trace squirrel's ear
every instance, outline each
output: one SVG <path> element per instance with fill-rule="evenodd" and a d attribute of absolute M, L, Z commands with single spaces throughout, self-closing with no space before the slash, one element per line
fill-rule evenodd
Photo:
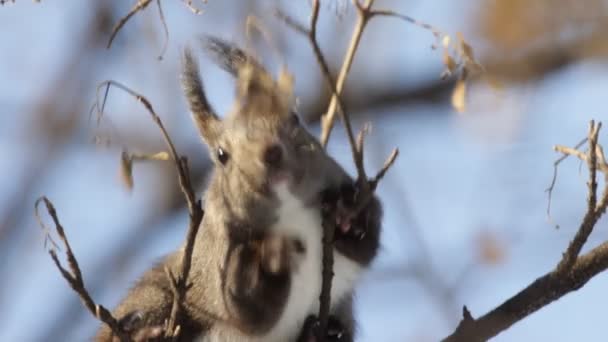
<path fill-rule="evenodd" d="M 248 113 L 268 110 L 261 107 L 257 103 L 273 94 L 274 81 L 271 75 L 255 57 L 241 49 L 234 44 L 213 36 L 202 36 L 201 41 L 204 49 L 209 55 L 214 62 L 237 79 L 236 90 L 236 94 L 240 105 L 241 113 Z"/>
<path fill-rule="evenodd" d="M 195 123 L 199 132 L 208 145 L 214 145 L 221 131 L 222 123 L 211 107 L 206 97 L 201 79 L 199 73 L 198 63 L 195 61 L 189 48 L 185 48 L 183 54 L 181 80 L 182 87 Z"/>
<path fill-rule="evenodd" d="M 200 39 L 204 49 L 212 60 L 223 69 L 229 73 L 234 77 L 238 77 L 240 70 L 247 66 L 265 72 L 264 67 L 252 56 L 233 44 L 219 38 L 211 36 L 204 36 Z"/>
<path fill-rule="evenodd" d="M 204 36 L 200 39 L 204 49 L 217 64 L 237 79 L 236 90 L 238 110 L 239 115 L 281 115 L 289 113 L 292 99 L 293 78 L 283 69 L 277 84 L 273 77 L 255 57 L 233 44 L 219 38 L 211 36 Z"/>

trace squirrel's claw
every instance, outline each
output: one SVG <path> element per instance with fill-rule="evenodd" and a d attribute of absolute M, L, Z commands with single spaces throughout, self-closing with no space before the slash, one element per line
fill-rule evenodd
<path fill-rule="evenodd" d="M 290 252 L 290 247 L 288 241 L 283 237 L 273 235 L 266 238 L 262 243 L 260 254 L 261 260 L 261 266 L 264 271 L 270 274 L 278 274 L 287 272 L 289 268 Z"/>
<path fill-rule="evenodd" d="M 318 317 L 310 314 L 307 318 L 303 326 L 298 342 L 318 342 L 322 341 L 335 342 L 347 342 L 352 340 L 349 333 L 345 329 L 341 322 L 334 316 L 329 317 L 327 328 L 325 332 L 320 331 L 320 323 Z"/>
<path fill-rule="evenodd" d="M 131 340 L 135 342 L 153 341 L 162 337 L 164 330 L 163 326 L 159 325 L 144 325 L 144 312 L 139 310 L 135 310 L 122 317 L 118 322 L 120 327 L 131 336 Z M 120 341 L 119 336 L 113 336 L 112 341 Z"/>
<path fill-rule="evenodd" d="M 366 217 L 365 209 L 358 213 L 357 211 L 355 200 L 358 193 L 355 184 L 346 183 L 338 189 L 325 190 L 322 195 L 322 210 L 325 219 L 333 217 L 336 228 L 336 239 L 349 238 L 360 240 L 364 238 L 366 234 L 365 216 Z"/>

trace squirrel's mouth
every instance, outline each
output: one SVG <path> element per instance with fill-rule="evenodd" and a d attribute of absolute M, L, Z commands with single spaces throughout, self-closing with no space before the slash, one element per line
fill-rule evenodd
<path fill-rule="evenodd" d="M 292 179 L 292 178 L 289 173 L 283 170 L 273 170 L 268 177 L 268 183 L 272 186 L 274 186 L 286 183 L 287 184 L 291 183 Z"/>
<path fill-rule="evenodd" d="M 299 184 L 302 178 L 299 171 L 297 167 L 294 168 L 294 166 L 287 163 L 282 163 L 281 165 L 277 165 L 273 167 L 266 168 L 265 186 L 268 191 L 273 192 L 278 187 L 282 186 L 286 186 L 291 189 Z"/>
<path fill-rule="evenodd" d="M 272 197 L 276 192 L 277 189 L 283 186 L 291 187 L 292 181 L 292 177 L 286 171 L 280 170 L 274 170 L 268 173 L 262 188 L 262 193 Z"/>

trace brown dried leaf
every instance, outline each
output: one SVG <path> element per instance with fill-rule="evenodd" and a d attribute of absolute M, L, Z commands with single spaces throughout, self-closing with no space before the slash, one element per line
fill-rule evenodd
<path fill-rule="evenodd" d="M 132 172 L 133 170 L 133 165 L 132 160 L 129 154 L 125 151 L 121 152 L 120 167 L 120 177 L 123 183 L 130 192 L 133 188 L 134 184 Z"/>
<path fill-rule="evenodd" d="M 458 80 L 454 89 L 452 93 L 451 99 L 451 103 L 455 110 L 460 113 L 464 113 L 466 106 L 466 82 L 465 78 L 460 77 Z"/>
<path fill-rule="evenodd" d="M 443 62 L 446 67 L 446 68 L 442 73 L 441 77 L 444 79 L 447 77 L 451 76 L 457 68 L 457 64 L 456 62 L 448 52 L 447 50 L 448 49 L 444 50 L 443 58 Z"/>
<path fill-rule="evenodd" d="M 482 75 L 482 80 L 491 88 L 495 91 L 500 91 L 504 90 L 505 86 L 499 79 L 490 74 L 486 73 Z"/>
<path fill-rule="evenodd" d="M 447 50 L 449 46 L 451 38 L 449 35 L 445 35 L 443 38 L 441 43 L 442 43 L 443 48 Z"/>
<path fill-rule="evenodd" d="M 471 61 L 475 61 L 474 54 L 472 47 L 465 41 L 463 36 L 461 32 L 458 32 L 457 34 L 459 41 L 459 48 L 464 57 L 465 57 Z"/>
<path fill-rule="evenodd" d="M 473 49 L 470 44 L 466 42 L 462 34 L 460 32 L 457 34 L 459 41 L 458 46 L 458 50 L 461 58 L 464 64 L 471 72 L 475 73 L 484 71 L 482 64 L 475 58 Z"/>
<path fill-rule="evenodd" d="M 504 245 L 498 238 L 494 233 L 487 231 L 482 231 L 477 238 L 478 254 L 480 261 L 485 264 L 492 266 L 495 266 L 505 261 L 506 256 L 506 249 Z"/>

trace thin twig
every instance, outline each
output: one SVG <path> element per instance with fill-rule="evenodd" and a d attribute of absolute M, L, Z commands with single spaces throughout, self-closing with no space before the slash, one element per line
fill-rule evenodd
<path fill-rule="evenodd" d="M 340 90 L 338 89 L 339 85 L 335 82 L 326 60 L 318 42 L 316 34 L 317 30 L 317 25 L 320 7 L 320 0 L 313 0 L 309 28 L 306 28 L 288 15 L 277 9 L 276 15 L 295 31 L 307 37 L 313 49 L 315 57 L 327 84 L 332 92 L 332 99 L 335 99 L 341 119 L 344 125 L 357 171 L 359 179 L 366 179 L 362 158 L 358 154 L 357 147 L 351 123 L 344 104 L 341 99 Z M 329 140 L 329 133 L 323 133 L 324 131 L 332 129 L 325 126 L 323 128 L 322 137 L 326 135 Z M 321 142 L 324 147 L 326 143 Z"/>
<path fill-rule="evenodd" d="M 369 13 L 374 0 L 367 0 L 365 5 L 359 9 L 359 20 L 351 38 L 351 43 L 345 57 L 340 74 L 335 82 L 317 39 L 317 25 L 320 7 L 320 0 L 313 0 L 308 29 L 283 12 L 277 11 L 276 15 L 297 32 L 307 37 L 313 49 L 317 62 L 320 67 L 325 80 L 332 92 L 332 99 L 325 115 L 322 120 L 321 145 L 326 146 L 332 129 L 335 113 L 337 111 L 345 128 L 351 151 L 358 175 L 357 182 L 359 190 L 353 215 L 357 215 L 366 206 L 373 196 L 373 191 L 380 180 L 393 163 L 398 154 L 397 150 L 393 151 L 381 171 L 372 180 L 368 180 L 364 166 L 364 138 L 369 129 L 369 125 L 364 126 L 355 140 L 349 115 L 341 98 L 341 92 L 343 87 L 364 29 L 370 17 Z M 323 260 L 322 281 L 319 312 L 320 332 L 326 331 L 330 308 L 333 273 L 333 239 L 335 226 L 329 222 L 336 222 L 331 217 L 324 222 L 323 245 Z"/>
<path fill-rule="evenodd" d="M 343 62 L 336 82 L 331 84 L 335 84 L 335 92 L 333 92 L 328 108 L 321 120 L 322 124 L 321 145 L 326 146 L 334 124 L 336 110 L 338 103 L 338 98 L 341 94 L 351 67 L 364 30 L 371 17 L 369 14 L 375 0 L 366 0 L 364 5 L 359 4 L 358 0 L 352 0 L 358 10 L 358 19 L 351 37 L 350 43 Z"/>
<path fill-rule="evenodd" d="M 332 97 L 339 106 L 341 116 L 347 135 L 358 174 L 358 179 L 366 180 L 362 157 L 359 153 L 357 147 L 349 118 L 346 114 L 340 95 L 333 78 L 328 65 L 318 43 L 316 34 L 320 5 L 319 0 L 313 0 L 312 5 L 312 10 L 308 29 L 303 26 L 281 11 L 277 11 L 276 15 L 286 23 L 286 24 L 297 32 L 306 36 L 311 44 L 318 64 L 321 68 L 324 77 L 332 92 Z M 323 235 L 322 242 L 323 246 L 322 269 L 322 278 L 321 291 L 319 299 L 320 303 L 318 316 L 320 325 L 319 330 L 322 334 L 326 331 L 329 316 L 331 299 L 331 291 L 333 276 L 333 239 L 335 227 L 331 222 L 336 222 L 331 218 L 324 221 L 323 228 Z M 367 182 L 363 182 L 368 190 Z"/>
<path fill-rule="evenodd" d="M 596 124 L 591 120 L 588 134 L 589 152 L 585 157 L 589 171 L 588 192 L 588 207 L 582 223 L 574 238 L 569 245 L 560 262 L 557 268 L 559 272 L 568 272 L 571 268 L 592 231 L 595 224 L 599 218 L 596 213 L 597 195 L 597 182 L 596 178 L 597 168 L 597 142 L 599 131 L 601 127 L 600 123 Z M 578 150 L 574 153 L 578 154 Z"/>
<path fill-rule="evenodd" d="M 570 155 L 570 153 L 562 153 L 564 154 L 553 163 L 553 174 L 551 183 L 547 189 L 545 190 L 548 194 L 547 215 L 548 218 L 551 219 L 550 210 L 551 212 L 552 194 L 556 183 L 558 172 L 558 165 Z M 579 148 L 587 142 L 587 137 L 574 146 L 574 150 Z M 559 152 L 558 148 L 562 148 L 560 146 L 556 146 L 554 149 Z"/>
<path fill-rule="evenodd" d="M 97 100 L 99 103 L 99 91 L 104 86 L 114 86 L 126 92 L 132 96 L 145 107 L 160 130 L 165 141 L 169 149 L 169 153 L 177 168 L 180 183 L 180 187 L 186 198 L 189 211 L 191 213 L 195 211 L 196 203 L 194 192 L 191 187 L 189 175 L 185 172 L 183 163 L 180 162 L 180 158 L 171 139 L 160 118 L 153 109 L 153 107 L 147 98 L 116 81 L 111 80 L 107 80 L 98 85 L 97 90 Z M 105 105 L 106 97 L 104 97 L 101 107 L 102 109 Z M 103 116 L 103 111 L 97 114 Z"/>
<path fill-rule="evenodd" d="M 131 341 L 130 336 L 123 330 L 118 322 L 106 308 L 94 302 L 90 295 L 85 287 L 81 271 L 76 258 L 74 255 L 63 227 L 58 218 L 56 210 L 51 202 L 45 195 L 36 200 L 35 205 L 35 215 L 38 222 L 45 232 L 45 240 L 52 241 L 53 245 L 48 251 L 52 259 L 64 278 L 72 288 L 79 296 L 85 307 L 98 319 L 109 326 L 115 336 L 119 337 L 120 341 Z M 57 256 L 57 246 L 50 237 L 50 231 L 41 218 L 39 212 L 39 203 L 44 202 L 45 206 L 55 225 L 55 229 L 66 249 L 66 254 L 69 270 L 63 267 Z"/>
<path fill-rule="evenodd" d="M 165 332 L 165 337 L 169 337 L 176 338 L 175 333 L 180 331 L 179 324 L 183 300 L 189 287 L 187 281 L 190 272 L 194 243 L 204 214 L 202 209 L 200 200 L 196 199 L 190 176 L 187 158 L 180 156 L 177 152 L 174 145 L 161 120 L 154 110 L 150 102 L 142 95 L 134 91 L 118 82 L 112 80 L 108 80 L 101 83 L 98 87 L 97 94 L 103 86 L 114 86 L 128 93 L 144 106 L 160 130 L 162 134 L 169 151 L 170 156 L 174 163 L 177 171 L 180 188 L 186 200 L 189 212 L 190 221 L 180 268 L 178 275 L 169 277 L 172 285 L 174 295 L 172 309 Z M 106 98 L 104 98 L 100 108 L 103 108 Z M 102 116 L 102 111 L 97 115 Z M 97 103 L 99 100 L 99 96 L 97 96 Z M 98 103 L 96 107 L 100 107 Z"/>
<path fill-rule="evenodd" d="M 373 10 L 369 13 L 371 17 L 378 16 L 392 17 L 397 18 L 430 31 L 438 39 L 445 35 L 442 31 L 427 23 L 418 20 L 412 17 L 390 10 Z"/>
<path fill-rule="evenodd" d="M 159 16 L 163 27 L 164 33 L 164 37 L 165 37 L 163 45 L 161 52 L 157 58 L 160 60 L 162 60 L 168 46 L 169 36 L 168 26 L 167 25 L 163 11 L 161 3 L 161 0 L 157 0 L 157 5 L 159 13 Z"/>
<path fill-rule="evenodd" d="M 113 28 L 106 48 L 109 49 L 118 33 L 129 20 L 137 13 L 145 9 L 153 0 L 138 0 L 128 13 L 119 20 Z M 169 31 L 161 4 L 161 0 L 156 0 L 159 13 L 159 17 L 163 27 L 165 39 L 161 52 L 157 58 L 161 61 L 167 49 L 169 38 Z M 182 0 L 185 6 L 194 14 L 199 15 L 204 12 L 200 9 L 196 8 L 192 3 L 192 0 Z M 203 1 L 201 2 L 205 3 L 208 1 Z"/>
<path fill-rule="evenodd" d="M 572 155 L 584 162 L 588 162 L 588 155 L 585 153 L 576 149 L 560 145 L 557 145 L 553 147 L 555 151 L 562 153 L 568 156 Z M 608 174 L 608 165 L 605 160 L 605 157 L 603 153 L 603 148 L 599 145 L 596 146 L 597 162 L 597 170 L 605 174 Z"/>
<path fill-rule="evenodd" d="M 355 163 L 357 166 L 357 168 L 361 168 L 361 170 L 358 174 L 358 179 L 367 181 L 367 175 L 364 166 L 364 143 L 366 136 L 370 133 L 371 129 L 371 124 L 368 122 L 364 124 L 364 125 L 359 132 L 356 140 L 354 143 L 353 158 L 356 159 Z M 342 114 L 348 121 L 349 117 Z M 368 191 L 370 187 L 366 187 L 365 190 Z"/>
<path fill-rule="evenodd" d="M 322 261 L 322 276 L 321 291 L 319 299 L 320 304 L 318 313 L 319 323 L 319 330 L 322 336 L 317 336 L 322 339 L 326 334 L 329 318 L 331 299 L 331 291 L 333 278 L 334 274 L 333 269 L 334 264 L 333 251 L 333 245 L 335 230 L 335 225 L 331 223 L 335 222 L 335 213 L 332 213 L 329 219 L 323 221 L 323 231 L 322 244 L 323 248 Z"/>
<path fill-rule="evenodd" d="M 190 220 L 189 227 L 186 239 L 186 245 L 182 256 L 180 272 L 175 285 L 174 298 L 167 332 L 174 331 L 179 331 L 179 325 L 175 326 L 177 322 L 179 322 L 181 306 L 185 298 L 186 292 L 190 287 L 187 281 L 191 267 L 192 255 L 195 241 L 204 213 L 202 209 L 200 201 L 196 202 L 195 210 L 190 212 Z M 187 158 L 182 157 L 181 162 L 184 170 L 188 170 Z M 191 190 L 193 188 L 189 185 Z"/>
<path fill-rule="evenodd" d="M 379 16 L 385 16 L 394 17 L 431 31 L 437 39 L 444 35 L 442 31 L 430 25 L 403 14 L 389 10 L 372 10 L 374 0 L 367 0 L 363 5 L 357 0 L 352 0 L 358 12 L 358 19 L 350 41 L 349 47 L 345 56 L 338 78 L 337 83 L 332 82 L 335 86 L 335 90 L 332 88 L 332 97 L 326 113 L 322 117 L 322 123 L 323 127 L 320 141 L 324 147 L 327 143 L 334 124 L 336 110 L 339 104 L 344 109 L 343 103 L 338 99 L 341 94 L 361 39 L 364 30 L 369 21 L 373 18 Z M 318 44 L 313 44 L 313 47 L 318 46 Z"/>
<path fill-rule="evenodd" d="M 370 185 L 370 188 L 374 191 L 377 186 L 381 179 L 382 180 L 388 170 L 394 163 L 399 154 L 399 152 L 398 148 L 394 148 L 391 153 L 385 162 L 383 166 L 373 178 L 369 181 Z"/>
<path fill-rule="evenodd" d="M 192 4 L 192 0 L 182 0 L 182 1 L 186 6 L 193 14 L 198 15 L 202 14 L 203 12 L 202 10 L 196 7 Z M 208 3 L 207 2 L 206 0 L 202 2 L 204 3 Z"/>
<path fill-rule="evenodd" d="M 606 158 L 603 149 L 601 145 L 597 144 L 596 147 L 596 152 L 598 167 L 598 169 L 602 172 L 608 177 L 608 165 L 605 158 Z"/>
<path fill-rule="evenodd" d="M 122 17 L 114 27 L 111 34 L 106 48 L 109 49 L 111 46 L 114 39 L 118 33 L 130 18 L 138 12 L 146 8 L 150 4 L 152 0 L 138 0 L 136 4 L 132 8 L 124 17 Z"/>

